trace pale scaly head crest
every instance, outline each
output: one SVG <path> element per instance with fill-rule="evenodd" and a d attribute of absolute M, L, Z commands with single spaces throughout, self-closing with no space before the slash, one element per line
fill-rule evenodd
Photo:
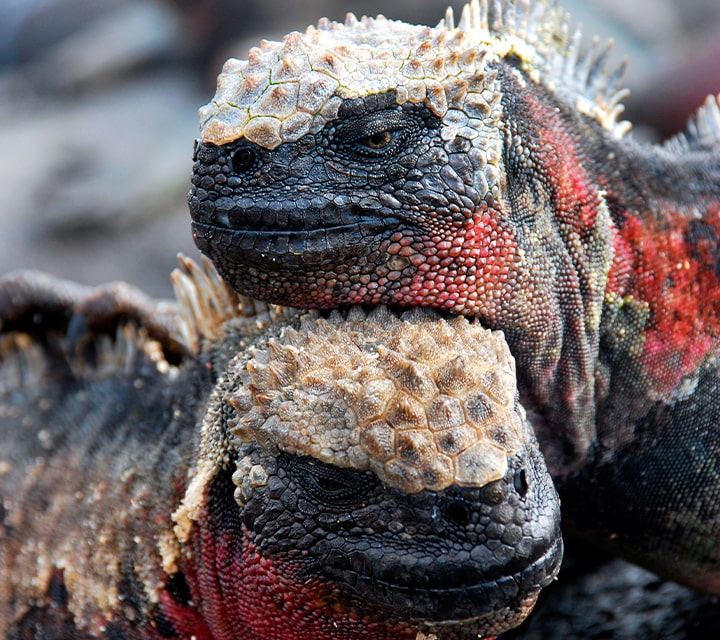
<path fill-rule="evenodd" d="M 266 449 L 311 457 L 341 467 L 373 471 L 382 481 L 405 492 L 442 489 L 454 484 L 481 487 L 506 475 L 507 459 L 535 437 L 518 402 L 514 361 L 501 332 L 492 332 L 462 317 L 446 321 L 430 310 L 413 310 L 398 317 L 382 306 L 368 313 L 355 308 L 346 316 L 334 311 L 328 320 L 309 313 L 296 329 L 288 327 L 268 343 L 240 355 L 234 366 L 236 382 L 229 386 L 225 400 L 237 413 L 228 421 L 238 442 L 238 460 L 246 447 L 260 445 Z M 245 470 L 237 475 L 238 484 L 252 481 Z"/>
<path fill-rule="evenodd" d="M 394 90 L 397 103 L 425 103 L 436 115 L 455 123 L 455 128 L 481 130 L 482 126 L 490 127 L 499 120 L 501 92 L 491 62 L 512 55 L 535 82 L 542 84 L 571 106 L 597 120 L 617 138 L 628 129 L 627 123 L 617 121 L 625 91 L 619 86 L 623 67 L 613 68 L 606 62 L 610 45 L 595 46 L 583 54 L 580 49 L 580 32 L 570 26 L 569 16 L 552 0 L 472 0 L 464 9 L 456 26 L 451 9 L 435 28 L 384 19 L 348 16 L 344 24 L 323 20 L 303 33 L 293 32 L 279 42 L 263 41 L 249 52 L 247 60 L 229 59 L 218 79 L 217 93 L 211 102 L 200 110 L 201 139 L 219 145 L 243 138 L 269 149 L 318 131 L 335 118 L 342 100 Z"/>

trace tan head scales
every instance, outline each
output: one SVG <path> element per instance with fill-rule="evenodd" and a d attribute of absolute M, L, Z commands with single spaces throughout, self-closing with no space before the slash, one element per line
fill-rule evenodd
<path fill-rule="evenodd" d="M 499 116 L 502 91 L 488 63 L 512 53 L 536 82 L 542 83 L 620 136 L 628 124 L 616 122 L 625 92 L 619 87 L 620 71 L 606 67 L 607 47 L 594 49 L 584 56 L 579 51 L 580 33 L 569 28 L 567 16 L 553 0 L 498 0 L 472 0 L 464 9 L 456 27 L 451 9 L 435 28 L 376 17 L 358 19 L 350 13 L 343 24 L 322 19 L 316 27 L 288 34 L 279 42 L 265 40 L 250 50 L 246 60 L 231 58 L 224 65 L 213 100 L 199 111 L 202 141 L 221 145 L 243 137 L 268 149 L 318 131 L 336 117 L 342 100 L 395 90 L 397 103 L 424 103 L 440 118 L 452 110 L 460 113 L 453 120 L 470 118 L 477 129 L 479 122 L 494 122 Z"/>
<path fill-rule="evenodd" d="M 267 447 L 316 458 L 338 466 L 372 470 L 384 482 L 403 491 L 440 490 L 452 484 L 483 486 L 506 475 L 508 456 L 514 454 L 524 442 L 534 437 L 517 400 L 515 364 L 501 332 L 492 332 L 464 318 L 444 320 L 432 311 L 414 310 L 397 317 L 383 306 L 367 314 L 355 309 L 345 318 L 335 311 L 328 320 L 309 315 L 298 330 L 288 328 L 265 348 L 258 349 L 246 364 L 242 383 L 226 399 L 238 413 L 230 422 L 232 433 L 242 442 L 258 441 Z"/>

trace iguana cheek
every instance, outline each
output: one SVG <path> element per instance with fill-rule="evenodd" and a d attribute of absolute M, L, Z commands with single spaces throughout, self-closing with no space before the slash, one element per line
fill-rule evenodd
<path fill-rule="evenodd" d="M 439 234 L 425 238 L 421 250 L 411 259 L 415 265 L 416 270 L 409 285 L 401 288 L 394 296 L 396 303 L 412 306 L 430 306 L 464 314 L 480 313 L 486 322 L 493 326 L 506 311 L 508 301 L 513 300 L 519 274 L 519 251 L 512 230 L 500 222 L 498 213 L 484 204 L 467 218 L 461 229 L 450 228 Z M 395 248 L 390 244 L 387 254 L 392 255 Z"/>

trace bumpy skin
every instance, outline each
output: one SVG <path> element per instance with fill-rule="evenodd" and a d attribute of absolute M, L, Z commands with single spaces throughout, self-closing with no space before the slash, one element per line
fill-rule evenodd
<path fill-rule="evenodd" d="M 711 96 L 683 133 L 662 146 L 641 146 L 624 134 L 628 127 L 615 118 L 621 110 L 618 74 L 604 65 L 605 49 L 580 56 L 565 15 L 550 2 L 472 1 L 457 28 L 450 16 L 434 29 L 379 19 L 328 23 L 251 50 L 247 61 L 230 60 L 221 74 L 215 99 L 203 110 L 190 201 L 196 243 L 235 289 L 261 299 L 303 307 L 331 308 L 357 303 L 433 307 L 478 318 L 485 326 L 503 331 L 517 363 L 521 396 L 563 500 L 566 527 L 671 579 L 720 595 L 720 350 L 718 233 L 720 229 L 720 105 Z"/>
<path fill-rule="evenodd" d="M 321 316 L 287 312 L 240 299 L 222 284 L 208 263 L 204 272 L 186 260 L 175 278 L 181 306 L 173 313 L 123 285 L 92 290 L 32 273 L 9 275 L 0 285 L 0 638 L 72 639 L 323 640 L 404 640 L 489 638 L 518 624 L 530 612 L 540 589 L 556 577 L 562 554 L 558 497 L 516 393 L 514 365 L 502 337 L 462 318 L 448 322 L 425 311 L 399 317 L 385 309 Z"/>

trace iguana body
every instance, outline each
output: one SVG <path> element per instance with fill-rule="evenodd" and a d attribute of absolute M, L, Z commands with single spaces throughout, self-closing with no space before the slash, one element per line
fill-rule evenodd
<path fill-rule="evenodd" d="M 223 285 L 210 265 L 204 273 L 187 260 L 175 277 L 181 310 L 155 304 L 124 285 L 91 290 L 33 273 L 0 278 L 0 637 L 6 640 L 41 639 L 351 640 L 465 639 L 494 636 L 520 623 L 558 570 L 562 554 L 558 497 L 517 397 L 514 365 L 502 336 L 462 319 L 447 321 L 424 311 L 399 317 L 385 309 L 331 315 L 287 313 L 240 299 Z"/>
<path fill-rule="evenodd" d="M 517 362 L 520 394 L 562 496 L 565 526 L 666 576 L 720 594 L 720 352 L 718 232 L 720 225 L 720 105 L 711 96 L 684 133 L 661 146 L 642 146 L 625 135 L 628 125 L 619 121 L 619 73 L 607 68 L 603 49 L 581 56 L 565 15 L 552 2 L 472 2 L 456 28 L 450 15 L 434 29 L 380 19 L 329 23 L 251 49 L 247 61 L 230 60 L 221 74 L 215 99 L 203 109 L 190 202 L 196 242 L 234 289 L 260 299 L 302 307 L 332 308 L 357 303 L 432 307 L 477 318 L 487 327 L 502 330 Z"/>

